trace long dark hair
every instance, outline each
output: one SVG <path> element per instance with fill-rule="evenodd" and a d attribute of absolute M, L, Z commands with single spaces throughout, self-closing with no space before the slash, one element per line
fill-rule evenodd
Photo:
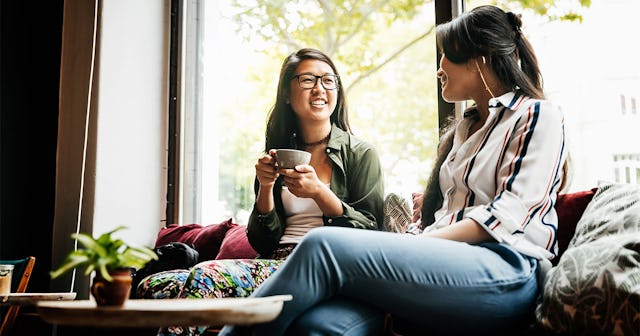
<path fill-rule="evenodd" d="M 510 12 L 506 12 L 495 6 L 488 5 L 478 7 L 457 17 L 452 21 L 436 26 L 436 39 L 439 50 L 452 62 L 459 64 L 464 63 L 473 58 L 483 56 L 502 83 L 509 86 L 512 90 L 536 99 L 544 99 L 542 78 L 536 56 L 531 45 L 521 31 L 522 23 L 520 16 Z M 442 205 L 443 200 L 439 180 L 440 169 L 452 146 L 454 133 L 457 123 L 451 119 L 443 130 L 438 148 L 437 155 L 424 192 L 421 213 L 421 222 L 423 228 L 435 222 L 435 213 Z M 562 168 L 564 173 L 561 190 L 566 186 L 569 173 L 569 159 Z"/>
<path fill-rule="evenodd" d="M 451 21 L 440 25 L 436 29 L 436 39 L 438 47 L 441 51 L 451 62 L 459 64 L 466 62 L 470 59 L 483 56 L 488 64 L 500 80 L 514 91 L 519 91 L 528 96 L 539 99 L 544 99 L 542 79 L 537 59 L 532 47 L 521 31 L 522 23 L 520 15 L 504 11 L 497 6 L 485 5 L 464 13 Z"/>
<path fill-rule="evenodd" d="M 265 135 L 265 151 L 274 148 L 296 148 L 302 139 L 299 129 L 297 116 L 287 101 L 291 91 L 292 79 L 299 64 L 305 60 L 318 60 L 326 63 L 331 67 L 335 74 L 340 76 L 332 60 L 325 54 L 318 50 L 310 48 L 303 48 L 285 58 L 280 71 L 276 101 L 269 113 L 268 118 Z M 347 105 L 342 85 L 339 81 L 338 89 L 338 94 L 336 106 L 330 118 L 332 124 L 350 133 L 351 131 L 348 119 Z"/>

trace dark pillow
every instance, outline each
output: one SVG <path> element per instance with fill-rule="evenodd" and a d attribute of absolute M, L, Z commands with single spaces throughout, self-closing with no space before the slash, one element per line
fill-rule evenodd
<path fill-rule="evenodd" d="M 257 252 L 253 249 L 248 240 L 246 233 L 246 225 L 231 224 L 233 225 L 227 232 L 220 248 L 220 250 L 215 259 L 249 259 L 257 257 Z"/>
<path fill-rule="evenodd" d="M 558 229 L 557 233 L 558 247 L 558 256 L 553 261 L 554 266 L 559 262 L 560 257 L 566 250 L 575 232 L 576 226 L 582 216 L 584 211 L 598 189 L 594 188 L 590 190 L 558 195 L 558 196 L 555 208 L 558 216 Z"/>
<path fill-rule="evenodd" d="M 199 224 L 187 224 L 185 225 L 171 224 L 166 227 L 161 229 L 156 240 L 156 247 L 173 242 L 181 242 L 191 246 L 199 253 L 199 261 L 213 260 L 219 252 L 221 246 L 224 238 L 228 230 L 236 224 L 232 223 L 232 218 L 220 223 L 203 226 Z"/>
<path fill-rule="evenodd" d="M 198 261 L 199 253 L 194 249 L 188 245 L 180 242 L 173 242 L 168 244 L 162 245 L 154 248 L 154 253 L 155 251 L 159 259 L 149 261 L 145 266 L 134 272 L 132 280 L 132 285 L 131 298 L 135 298 L 137 286 L 147 276 L 161 272 L 178 269 L 187 269 L 195 265 Z"/>
<path fill-rule="evenodd" d="M 640 310 L 640 185 L 608 183 L 601 183 L 598 190 L 584 212 L 577 225 L 575 233 L 566 251 L 557 265 L 549 271 L 544 282 L 543 294 L 536 309 L 536 317 L 539 323 L 546 328 L 563 335 L 638 335 Z"/>
<path fill-rule="evenodd" d="M 595 241 L 608 236 L 624 234 L 640 234 L 640 185 L 622 183 L 600 182 L 598 190 L 586 209 L 576 228 L 575 232 L 568 247 L 570 249 L 573 247 Z"/>

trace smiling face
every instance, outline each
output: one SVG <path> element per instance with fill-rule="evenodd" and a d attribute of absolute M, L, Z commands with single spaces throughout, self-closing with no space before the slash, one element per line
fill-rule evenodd
<path fill-rule="evenodd" d="M 291 87 L 289 99 L 292 108 L 301 122 L 308 121 L 325 121 L 329 119 L 336 106 L 339 91 L 337 89 L 331 90 L 326 90 L 318 80 L 312 89 L 305 89 L 301 88 L 297 78 L 293 78 L 290 83 Z M 294 75 L 307 74 L 318 76 L 328 74 L 335 74 L 330 65 L 322 61 L 309 59 L 299 63 Z"/>
<path fill-rule="evenodd" d="M 471 94 L 477 87 L 478 74 L 470 70 L 469 66 L 469 62 L 473 62 L 473 60 L 464 63 L 458 64 L 452 62 L 443 55 L 440 62 L 440 67 L 438 70 L 437 75 L 441 82 L 442 90 L 442 98 L 448 102 L 456 102 L 471 99 Z"/>

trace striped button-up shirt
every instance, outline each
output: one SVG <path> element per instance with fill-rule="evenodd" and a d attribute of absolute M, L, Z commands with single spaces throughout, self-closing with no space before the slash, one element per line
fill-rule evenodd
<path fill-rule="evenodd" d="M 475 120 L 467 116 L 459 123 L 455 131 L 453 146 L 440 171 L 440 186 L 444 197 L 443 206 L 435 214 L 436 222 L 427 231 L 449 225 L 466 218 L 473 219 L 489 232 L 496 241 L 509 244 L 521 253 L 540 259 L 552 259 L 557 252 L 556 240 L 557 216 L 554 207 L 562 179 L 562 167 L 566 158 L 563 114 L 548 101 L 534 99 L 511 92 L 489 101 L 489 116 L 482 128 L 469 137 L 467 132 Z"/>

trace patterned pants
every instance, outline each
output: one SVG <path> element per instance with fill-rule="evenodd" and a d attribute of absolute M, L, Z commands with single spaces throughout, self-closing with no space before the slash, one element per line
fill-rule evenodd
<path fill-rule="evenodd" d="M 282 265 L 287 256 L 291 253 L 295 245 L 289 244 L 280 247 L 273 252 L 270 259 L 233 259 L 204 261 L 196 265 L 190 270 L 174 270 L 157 273 L 149 276 L 142 280 L 137 289 L 137 297 L 147 299 L 188 298 L 213 298 L 236 297 L 247 297 L 266 279 Z M 176 326 L 161 329 L 157 335 L 200 335 L 206 331 L 208 327 L 204 326 Z"/>

